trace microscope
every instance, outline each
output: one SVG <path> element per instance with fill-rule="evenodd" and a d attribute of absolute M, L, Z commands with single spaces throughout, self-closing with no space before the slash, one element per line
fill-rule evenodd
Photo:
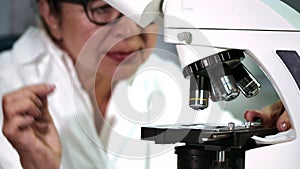
<path fill-rule="evenodd" d="M 289 115 L 296 137 L 292 141 L 270 145 L 259 145 L 250 137 L 276 134 L 278 130 L 271 128 L 262 128 L 258 123 L 250 122 L 238 126 L 233 123 L 229 123 L 225 126 L 220 126 L 207 124 L 171 125 L 151 126 L 142 128 L 141 139 L 153 141 L 158 144 L 171 144 L 180 142 L 186 145 L 175 147 L 175 152 L 178 156 L 178 169 L 263 169 L 267 168 L 278 169 L 298 169 L 298 158 L 300 154 L 300 103 L 300 14 L 284 2 L 277 0 L 164 0 L 133 0 L 129 1 L 111 0 L 105 0 L 111 5 L 143 27 L 147 25 L 163 14 L 164 38 L 165 42 L 175 44 L 177 49 L 184 76 L 190 80 L 190 91 L 189 106 L 199 112 L 209 106 L 209 101 L 217 102 L 222 101 L 230 102 L 241 94 L 248 98 L 254 97 L 259 93 L 261 85 L 243 64 L 243 59 L 247 56 L 251 57 L 266 75 L 277 92 Z"/>

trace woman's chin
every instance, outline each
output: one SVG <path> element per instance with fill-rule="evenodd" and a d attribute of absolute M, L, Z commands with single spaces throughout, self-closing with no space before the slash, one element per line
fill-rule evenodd
<path fill-rule="evenodd" d="M 129 67 L 125 67 L 127 68 L 118 68 L 115 72 L 113 76 L 113 81 L 118 81 L 125 80 L 133 76 L 135 73 L 137 69 L 138 68 Z"/>

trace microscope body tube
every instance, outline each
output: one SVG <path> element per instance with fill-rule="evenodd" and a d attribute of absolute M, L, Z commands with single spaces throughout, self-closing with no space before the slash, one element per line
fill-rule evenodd
<path fill-rule="evenodd" d="M 141 27 L 145 27 L 152 23 L 156 18 L 158 18 L 161 13 L 161 8 L 163 1 L 164 0 L 133 0 L 129 1 L 119 0 L 103 0 L 106 2 L 110 5 L 116 9 L 118 9 L 121 13 L 130 18 Z"/>

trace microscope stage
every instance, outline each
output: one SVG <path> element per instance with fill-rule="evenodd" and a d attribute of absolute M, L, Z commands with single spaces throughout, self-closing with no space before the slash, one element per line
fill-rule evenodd
<path fill-rule="evenodd" d="M 241 125 L 235 126 L 232 122 L 227 125 L 201 124 L 175 125 L 163 125 L 147 127 L 142 127 L 141 132 L 141 140 L 155 141 L 156 144 L 164 144 L 185 143 L 191 145 L 215 145 L 219 146 L 237 148 L 241 148 L 247 146 L 249 142 L 255 142 L 250 138 L 253 136 L 258 136 L 263 137 L 267 135 L 275 134 L 278 132 L 276 128 L 272 128 L 270 129 L 264 128 L 260 125 L 253 125 L 253 123 L 248 125 Z"/>

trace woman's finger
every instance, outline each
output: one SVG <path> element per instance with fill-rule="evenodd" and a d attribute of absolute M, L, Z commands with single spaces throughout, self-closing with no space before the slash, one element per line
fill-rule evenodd
<path fill-rule="evenodd" d="M 27 98 L 27 99 L 20 100 L 10 104 L 4 103 L 3 108 L 4 118 L 9 121 L 10 120 L 14 118 L 16 117 L 14 116 L 20 116 L 29 115 L 35 118 L 39 117 L 41 114 L 40 108 L 36 106 L 36 105 L 31 99 Z"/>
<path fill-rule="evenodd" d="M 290 127 L 291 129 L 291 125 L 287 111 L 283 111 L 285 112 L 278 118 L 276 125 L 277 129 L 282 132 L 283 131 L 285 131 L 289 129 Z"/>
<path fill-rule="evenodd" d="M 252 122 L 258 120 L 256 119 L 260 119 L 263 126 L 266 127 L 275 127 L 276 122 L 277 118 L 272 118 L 272 114 L 274 114 L 270 109 L 266 109 L 265 107 L 264 111 L 260 110 L 247 110 L 244 115 L 244 117 L 247 121 L 251 121 Z"/>
<path fill-rule="evenodd" d="M 28 128 L 34 123 L 34 119 L 33 117 L 28 115 L 23 115 L 25 116 L 17 116 L 9 121 L 5 121 L 3 127 L 3 132 L 6 137 L 11 141 L 18 140 L 19 136 L 23 133 L 24 130 Z"/>
<path fill-rule="evenodd" d="M 247 121 L 251 121 L 252 122 L 256 120 L 254 119 L 261 118 L 261 114 L 263 114 L 258 110 L 247 110 L 244 115 L 244 117 Z"/>
<path fill-rule="evenodd" d="M 18 100 L 26 98 L 30 98 L 36 102 L 38 106 L 41 102 L 38 99 L 38 97 L 44 97 L 50 93 L 55 89 L 55 85 L 51 84 L 38 84 L 36 85 L 28 86 L 20 89 L 13 92 L 8 93 L 4 96 L 5 100 L 9 103 L 14 102 Z"/>

